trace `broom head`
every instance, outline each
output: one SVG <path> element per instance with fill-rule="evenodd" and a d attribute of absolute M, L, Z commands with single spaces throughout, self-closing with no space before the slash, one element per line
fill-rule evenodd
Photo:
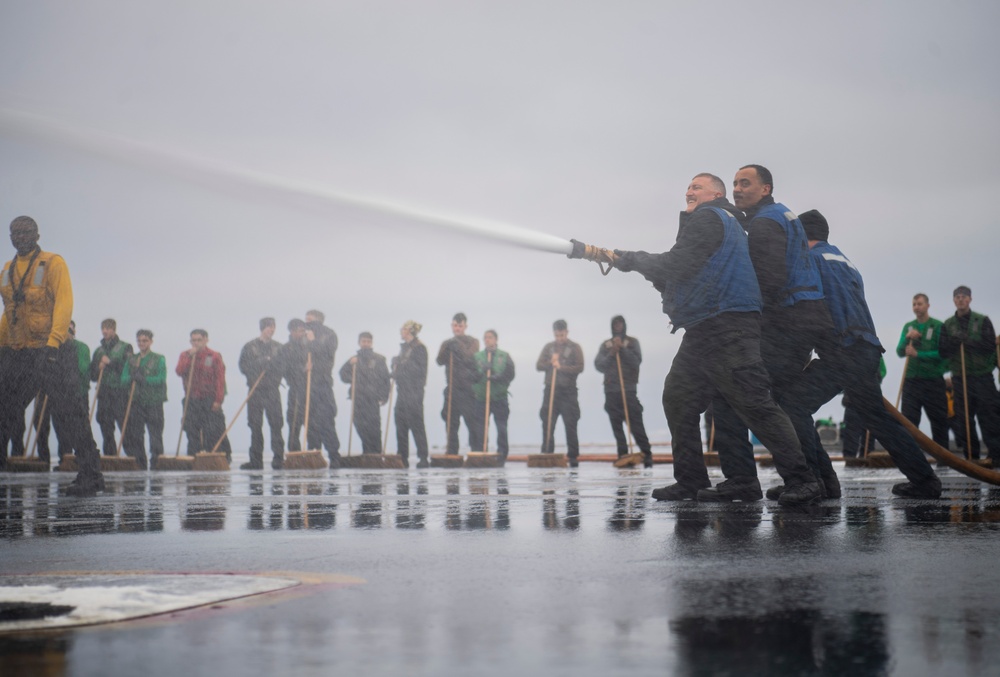
<path fill-rule="evenodd" d="M 762 467 L 773 467 L 775 464 L 773 456 L 769 454 L 764 454 L 757 457 L 757 463 Z"/>
<path fill-rule="evenodd" d="M 455 454 L 447 454 L 443 455 L 431 455 L 430 460 L 430 464 L 432 468 L 459 468 L 463 467 L 465 460 L 461 455 Z"/>
<path fill-rule="evenodd" d="M 529 468 L 544 468 L 559 467 L 563 468 L 568 467 L 568 461 L 565 454 L 558 454 L 553 453 L 549 454 L 529 454 L 527 457 L 527 464 Z"/>
<path fill-rule="evenodd" d="M 301 451 L 287 452 L 284 457 L 283 469 L 288 470 L 318 470 L 327 468 L 327 463 L 323 456 L 322 452 L 318 450 L 311 451 Z M 345 460 L 342 457 L 341 461 Z"/>
<path fill-rule="evenodd" d="M 224 452 L 208 452 L 202 451 L 195 454 L 193 466 L 193 470 L 198 471 L 230 471 L 230 464 Z"/>
<path fill-rule="evenodd" d="M 866 458 L 860 457 L 854 456 L 856 457 L 844 457 L 845 467 L 850 468 L 864 467 L 868 467 L 868 463 Z"/>
<path fill-rule="evenodd" d="M 50 472 L 49 462 L 36 457 L 13 456 L 8 458 L 6 471 L 19 473 Z"/>
<path fill-rule="evenodd" d="M 717 467 L 721 466 L 718 452 L 714 451 L 710 451 L 703 454 L 706 467 Z"/>
<path fill-rule="evenodd" d="M 162 455 L 157 457 L 153 465 L 155 470 L 164 471 L 189 471 L 193 469 L 195 458 L 191 456 L 170 456 Z"/>
<path fill-rule="evenodd" d="M 139 471 L 139 467 L 136 459 L 128 456 L 100 456 L 100 464 L 102 472 L 127 471 Z"/>
<path fill-rule="evenodd" d="M 78 465 L 76 456 L 71 454 L 72 455 L 67 455 L 62 458 L 59 464 L 56 468 L 57 471 L 62 472 L 78 472 Z"/>
<path fill-rule="evenodd" d="M 499 453 L 475 452 L 469 452 L 463 465 L 467 468 L 496 468 L 502 466 Z"/>
<path fill-rule="evenodd" d="M 359 454 L 361 455 L 341 456 L 340 463 L 341 468 L 354 469 L 404 469 L 402 458 L 397 455 L 373 454 Z"/>
<path fill-rule="evenodd" d="M 887 451 L 871 451 L 866 458 L 867 462 L 867 467 L 872 468 L 891 468 L 897 466 Z"/>
<path fill-rule="evenodd" d="M 632 467 L 643 463 L 643 455 L 640 451 L 636 453 L 626 454 L 620 457 L 613 462 L 613 466 L 616 468 L 621 468 Z"/>

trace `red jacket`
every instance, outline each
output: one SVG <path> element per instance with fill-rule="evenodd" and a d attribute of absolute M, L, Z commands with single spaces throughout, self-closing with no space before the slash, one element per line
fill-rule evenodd
<path fill-rule="evenodd" d="M 181 353 L 175 372 L 184 380 L 185 394 L 194 399 L 204 400 L 210 399 L 215 403 L 222 404 L 225 394 L 225 367 L 221 354 L 206 347 L 200 350 L 194 357 L 194 366 L 191 378 L 191 392 L 187 393 L 188 374 L 191 367 L 192 357 L 188 351 Z"/>

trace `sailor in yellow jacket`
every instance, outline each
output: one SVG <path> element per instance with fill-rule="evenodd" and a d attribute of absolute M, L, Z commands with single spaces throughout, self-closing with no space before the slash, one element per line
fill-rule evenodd
<path fill-rule="evenodd" d="M 0 278 L 0 288 L 4 309 L 0 324 L 0 380 L 4 385 L 0 392 L 0 441 L 4 445 L 0 460 L 0 470 L 6 466 L 8 442 L 13 456 L 25 454 L 22 443 L 25 409 L 35 395 L 40 395 L 53 415 L 65 421 L 72 447 L 77 450 L 79 473 L 67 492 L 71 495 L 90 496 L 104 489 L 96 446 L 90 429 L 86 404 L 78 395 L 78 380 L 75 350 L 62 349 L 67 341 L 73 306 L 73 294 L 68 268 L 60 255 L 40 250 L 38 226 L 31 217 L 21 216 L 11 221 L 10 236 L 17 255 L 5 263 Z"/>

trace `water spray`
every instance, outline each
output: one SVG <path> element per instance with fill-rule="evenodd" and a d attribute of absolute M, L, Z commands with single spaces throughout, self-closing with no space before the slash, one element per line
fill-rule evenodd
<path fill-rule="evenodd" d="M 433 226 L 441 227 L 521 247 L 572 256 L 575 244 L 568 240 L 520 226 L 476 218 L 435 213 L 385 200 L 359 196 L 331 190 L 320 185 L 256 171 L 232 164 L 170 149 L 108 133 L 71 125 L 45 116 L 0 107 L 0 129 L 6 132 L 71 146 L 107 158 L 160 171 L 175 171 L 185 176 L 255 188 L 262 188 L 297 197 L 306 197 L 330 203 L 346 204 Z"/>

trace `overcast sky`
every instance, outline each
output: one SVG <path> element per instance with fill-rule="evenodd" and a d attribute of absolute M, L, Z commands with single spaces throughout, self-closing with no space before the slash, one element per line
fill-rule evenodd
<path fill-rule="evenodd" d="M 229 365 L 226 416 L 233 416 L 247 389 L 235 366 L 241 345 L 255 336 L 260 316 L 277 316 L 282 341 L 287 320 L 319 307 L 341 339 L 338 367 L 354 352 L 359 331 L 373 331 L 376 352 L 395 356 L 402 322 L 417 319 L 433 359 L 456 310 L 467 313 L 472 336 L 494 327 L 519 368 L 512 389 L 511 443 L 540 443 L 542 376 L 533 366 L 555 319 L 565 318 L 589 365 L 579 380 L 584 442 L 611 442 L 599 376 L 591 362 L 614 314 L 622 313 L 645 351 L 640 390 L 651 439 L 670 439 L 660 405 L 661 386 L 678 345 L 654 290 L 637 274 L 601 276 L 595 265 L 343 205 L 230 181 L 111 147 L 107 134 L 184 156 L 195 156 L 299 184 L 413 205 L 426 210 L 498 221 L 613 248 L 664 251 L 672 245 L 687 183 L 699 171 L 715 172 L 727 181 L 747 162 L 767 165 L 775 176 L 775 197 L 797 212 L 819 208 L 831 222 L 831 238 L 861 269 L 880 336 L 890 351 L 884 393 L 894 401 L 903 365 L 893 352 L 915 291 L 930 294 L 932 316 L 952 314 L 951 290 L 961 283 L 973 288 L 973 309 L 1000 316 L 999 219 L 992 197 L 1000 180 L 1000 44 L 995 38 L 1000 8 L 995 2 L 693 3 L 637 2 L 59 2 L 10 0 L 0 10 L 0 222 L 28 213 L 39 222 L 42 247 L 65 256 L 73 277 L 79 338 L 94 347 L 103 317 L 116 317 L 123 339 L 148 326 L 172 371 L 193 327 L 204 327 Z M 431 445 L 443 444 L 443 369 L 432 365 L 425 405 Z M 166 444 L 172 453 L 180 421 L 180 377 L 170 376 Z M 57 121 L 90 145 L 21 125 L 23 113 Z M 337 384 L 338 431 L 347 448 L 347 386 Z M 235 448 L 245 449 L 249 437 L 242 419 L 232 433 Z M 820 411 L 842 418 L 838 401 Z"/>

